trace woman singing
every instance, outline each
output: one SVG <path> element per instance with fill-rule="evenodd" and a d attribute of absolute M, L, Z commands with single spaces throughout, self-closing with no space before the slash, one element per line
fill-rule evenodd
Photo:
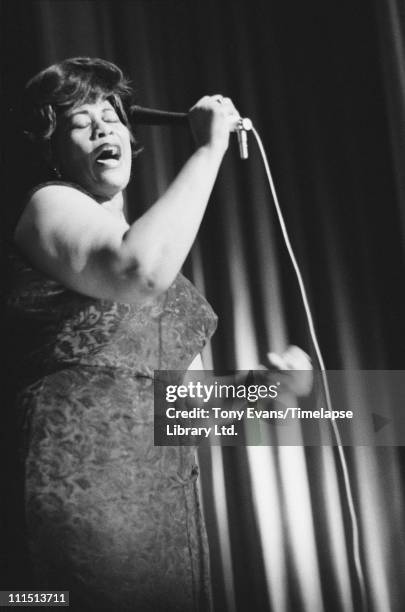
<path fill-rule="evenodd" d="M 210 586 L 207 541 L 196 486 L 197 471 L 193 447 L 158 447 L 153 444 L 153 370 L 187 370 L 216 328 L 216 317 L 208 303 L 179 272 L 197 233 L 232 130 L 240 117 L 231 100 L 217 95 L 204 97 L 188 112 L 196 148 L 166 192 L 131 225 L 125 219 L 123 193 L 130 179 L 134 140 L 126 114 L 131 92 L 120 68 L 102 59 L 75 58 L 53 65 L 33 78 L 25 88 L 25 130 L 40 158 L 49 166 L 49 179 L 30 191 L 12 235 L 9 253 L 10 285 L 7 303 L 8 350 L 14 402 L 11 412 L 17 429 L 18 470 L 13 474 L 6 523 L 13 538 L 7 560 L 12 570 L 13 548 L 17 568 L 9 583 L 12 587 L 69 591 L 72 610 L 201 611 L 210 610 Z M 306 357 L 295 347 L 274 365 L 306 368 Z M 24 560 L 27 571 L 24 580 L 15 578 Z"/>

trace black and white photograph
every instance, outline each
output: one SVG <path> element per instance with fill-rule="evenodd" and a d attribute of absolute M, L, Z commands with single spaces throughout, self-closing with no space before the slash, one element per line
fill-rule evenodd
<path fill-rule="evenodd" d="M 63 607 L 79 612 L 399 612 L 405 609 L 405 4 L 395 0 L 0 0 L 2 137 L 1 271 L 0 510 L 0 608 Z"/>

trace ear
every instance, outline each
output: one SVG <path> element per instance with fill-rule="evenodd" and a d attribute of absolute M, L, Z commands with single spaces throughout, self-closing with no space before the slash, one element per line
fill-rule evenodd
<path fill-rule="evenodd" d="M 60 179 L 62 175 L 59 168 L 59 164 L 53 148 L 51 139 L 48 139 L 44 145 L 43 152 L 44 159 L 46 163 L 50 169 L 57 179 Z"/>

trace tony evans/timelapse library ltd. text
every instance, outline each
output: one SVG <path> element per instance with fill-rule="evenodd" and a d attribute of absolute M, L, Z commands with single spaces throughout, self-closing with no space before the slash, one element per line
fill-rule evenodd
<path fill-rule="evenodd" d="M 215 436 L 237 436 L 239 432 L 235 431 L 235 423 L 244 419 L 293 419 L 351 419 L 353 415 L 352 411 L 319 409 L 313 410 L 304 410 L 298 407 L 287 407 L 280 403 L 276 404 L 278 409 L 265 407 L 270 400 L 277 400 L 279 383 L 271 385 L 245 385 L 221 384 L 217 382 L 207 385 L 198 381 L 180 385 L 167 385 L 165 392 L 166 404 L 164 414 L 166 421 L 165 436 L 200 436 L 208 438 L 211 434 Z M 231 407 L 228 408 L 208 405 L 214 400 L 228 405 L 232 402 Z M 196 401 L 190 407 L 190 400 L 201 400 L 207 407 L 196 406 Z M 240 408 L 234 408 L 235 403 L 239 404 Z M 179 408 L 179 404 L 187 407 Z"/>

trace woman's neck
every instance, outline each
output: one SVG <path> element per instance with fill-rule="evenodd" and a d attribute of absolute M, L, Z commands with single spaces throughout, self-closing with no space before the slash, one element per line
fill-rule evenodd
<path fill-rule="evenodd" d="M 118 217 L 125 219 L 124 210 L 124 203 L 123 194 L 121 191 L 110 199 L 96 198 L 102 207 Z"/>

